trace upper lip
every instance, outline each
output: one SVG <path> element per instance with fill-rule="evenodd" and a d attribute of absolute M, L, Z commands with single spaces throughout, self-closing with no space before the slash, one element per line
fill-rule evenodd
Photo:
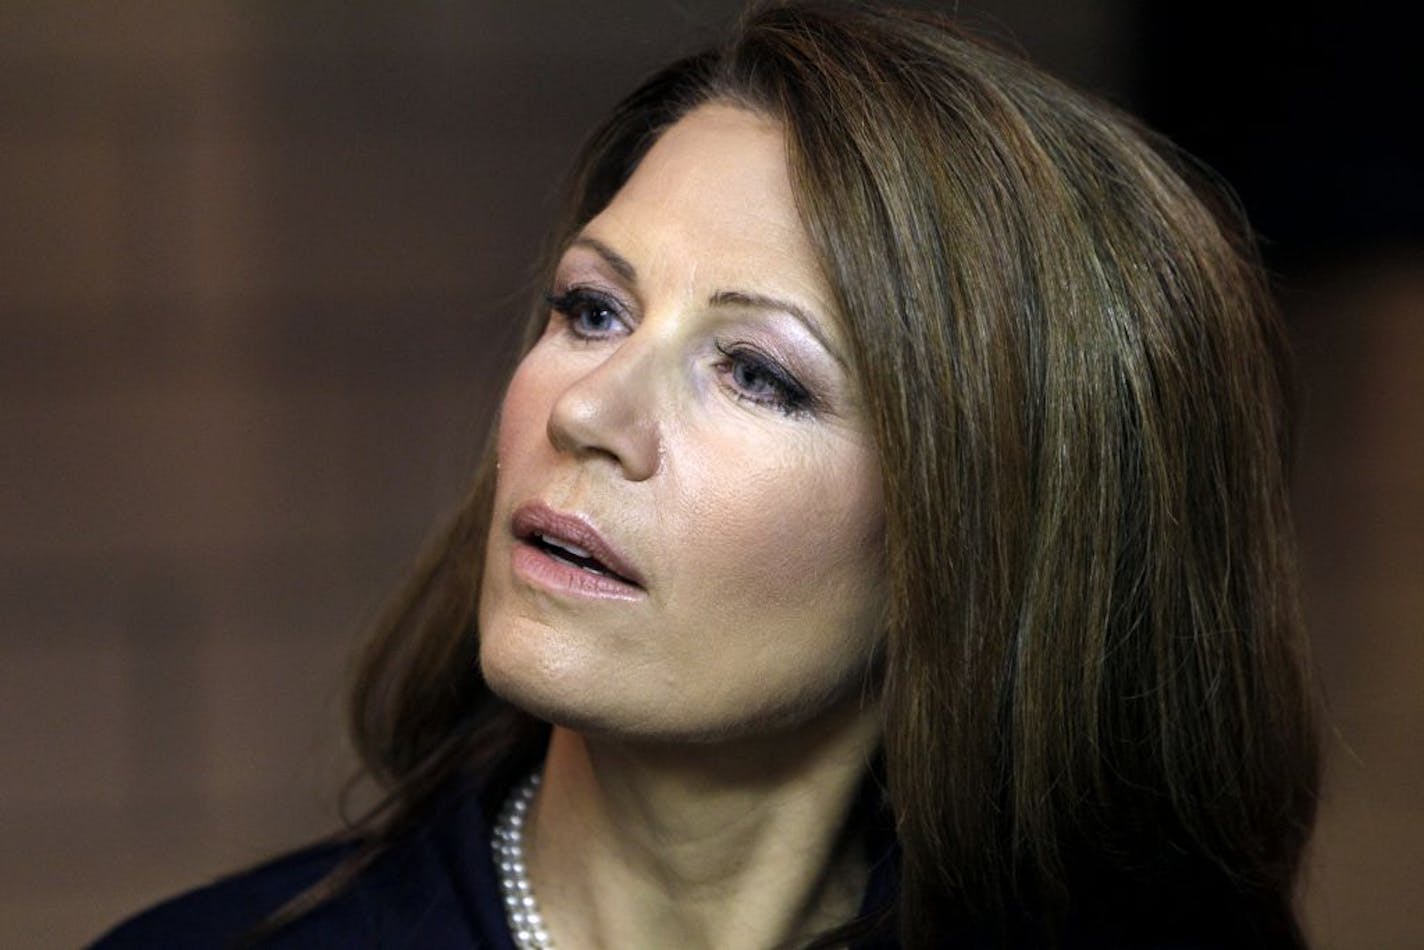
<path fill-rule="evenodd" d="M 586 550 L 613 574 L 640 587 L 645 586 L 642 575 L 588 520 L 578 515 L 559 511 L 537 500 L 520 505 L 513 514 L 512 529 L 516 538 L 527 541 L 538 535 L 554 541 L 566 541 Z"/>

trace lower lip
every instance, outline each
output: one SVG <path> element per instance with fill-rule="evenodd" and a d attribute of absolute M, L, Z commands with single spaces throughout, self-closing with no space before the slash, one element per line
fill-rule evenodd
<path fill-rule="evenodd" d="M 531 585 L 554 593 L 588 599 L 634 601 L 646 598 L 646 592 L 640 588 L 609 576 L 597 574 L 568 564 L 521 540 L 515 544 L 512 557 L 513 569 L 516 575 Z"/>

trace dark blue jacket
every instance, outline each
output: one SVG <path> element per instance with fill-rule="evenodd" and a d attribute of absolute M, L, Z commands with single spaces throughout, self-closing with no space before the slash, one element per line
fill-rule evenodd
<path fill-rule="evenodd" d="M 478 794 L 471 790 L 443 797 L 433 806 L 426 822 L 384 853 L 345 890 L 260 945 L 277 948 L 407 948 L 423 950 L 515 950 L 505 920 Z M 186 950 L 234 947 L 263 918 L 328 873 L 355 845 L 318 845 L 171 899 L 118 926 L 93 945 L 98 950 L 159 947 Z"/>
<path fill-rule="evenodd" d="M 504 916 L 479 792 L 473 784 L 437 797 L 415 829 L 397 840 L 347 888 L 259 945 L 280 950 L 335 948 L 405 948 L 423 950 L 515 950 Z M 169 950 L 217 950 L 238 946 L 257 923 L 333 869 L 357 845 L 329 844 L 309 848 L 167 901 L 118 926 L 95 943 L 95 950 L 158 948 Z M 1056 944 L 1062 950 L 1108 947 L 1161 950 L 1289 946 L 1292 942 L 1263 937 L 1225 894 L 1194 893 L 1187 887 L 1148 887 L 1145 904 L 1129 887 L 1108 889 L 1121 897 L 1094 925 L 1079 919 Z M 882 855 L 872 871 L 861 913 L 888 902 L 894 890 L 896 852 L 893 840 L 872 841 L 872 852 Z M 981 934 L 959 933 L 945 943 L 970 950 L 1043 946 L 1028 927 L 1022 935 L 987 938 Z M 856 950 L 888 950 L 896 945 L 893 936 L 860 941 Z"/>

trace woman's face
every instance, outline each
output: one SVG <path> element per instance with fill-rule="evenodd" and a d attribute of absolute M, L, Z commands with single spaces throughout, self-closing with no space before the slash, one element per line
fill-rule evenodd
<path fill-rule="evenodd" d="M 691 741 L 737 737 L 802 724 L 858 695 L 877 643 L 885 599 L 879 470 L 828 291 L 795 208 L 778 124 L 729 105 L 705 105 L 664 133 L 617 196 L 574 240 L 557 267 L 546 331 L 518 368 L 503 403 L 498 440 L 499 475 L 480 603 L 481 665 L 495 692 L 554 723 L 597 734 Z"/>

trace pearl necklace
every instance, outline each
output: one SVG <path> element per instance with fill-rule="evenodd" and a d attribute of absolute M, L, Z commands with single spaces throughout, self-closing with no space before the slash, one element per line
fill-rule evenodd
<path fill-rule="evenodd" d="M 553 950 L 553 944 L 538 908 L 528 876 L 524 853 L 524 830 L 529 810 L 540 783 L 540 773 L 535 772 L 514 787 L 503 805 L 493 830 L 491 845 L 495 860 L 499 886 L 504 900 L 506 916 L 515 945 L 521 950 Z"/>

